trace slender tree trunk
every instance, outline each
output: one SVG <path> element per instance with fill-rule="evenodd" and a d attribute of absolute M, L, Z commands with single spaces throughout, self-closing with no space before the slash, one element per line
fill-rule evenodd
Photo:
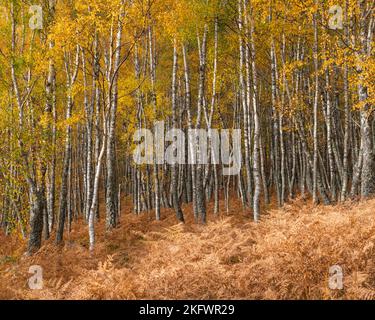
<path fill-rule="evenodd" d="M 318 52 L 318 13 L 316 12 L 313 17 L 314 36 L 313 55 L 314 64 L 315 80 L 314 102 L 313 111 L 313 142 L 314 146 L 313 157 L 313 200 L 314 204 L 318 204 L 317 187 L 318 161 L 318 111 L 319 89 L 319 75 Z M 317 0 L 315 0 L 315 5 L 318 6 Z M 318 8 L 315 9 L 318 10 Z"/>
<path fill-rule="evenodd" d="M 56 243 L 59 244 L 62 242 L 65 222 L 68 211 L 68 180 L 70 169 L 71 154 L 72 142 L 72 129 L 70 124 L 67 124 L 66 128 L 65 137 L 65 143 L 64 158 L 63 162 L 61 183 L 60 200 L 60 209 L 58 225 L 56 236 Z M 65 56 L 65 64 L 67 83 L 68 93 L 66 107 L 66 120 L 69 121 L 72 115 L 73 101 L 71 92 L 73 85 L 77 79 L 79 64 L 80 49 L 77 45 L 75 65 L 75 69 L 72 74 L 70 71 L 71 66 L 70 63 L 70 54 L 66 53 Z"/>
<path fill-rule="evenodd" d="M 361 63 L 359 63 L 357 70 L 360 82 L 358 86 L 358 94 L 359 100 L 363 105 L 360 111 L 360 128 L 362 152 L 361 188 L 361 198 L 367 198 L 375 194 L 375 158 L 373 142 L 373 134 L 371 125 L 373 114 L 373 110 L 371 110 L 369 102 L 367 102 L 368 96 L 368 87 L 364 84 L 363 73 Z M 359 40 L 361 47 L 361 54 L 357 54 L 359 61 L 363 63 L 363 58 L 371 56 L 371 39 L 374 33 L 373 26 L 375 20 L 372 13 L 374 9 L 373 6 L 369 8 L 366 1 L 359 1 L 360 17 L 359 26 L 360 24 Z M 368 22 L 366 17 L 370 17 Z"/>
<path fill-rule="evenodd" d="M 178 121 L 177 116 L 178 112 L 177 107 L 177 79 L 178 59 L 177 46 L 177 42 L 178 41 L 174 40 L 173 59 L 172 83 L 172 125 L 175 130 L 178 126 Z M 178 163 L 174 163 L 176 164 L 172 164 L 171 172 L 171 176 L 172 204 L 174 208 L 177 218 L 180 222 L 184 222 L 184 216 L 180 204 L 178 192 Z"/>
<path fill-rule="evenodd" d="M 246 59 L 247 83 L 247 87 L 245 84 L 243 72 L 244 62 L 244 52 L 243 29 L 242 0 L 238 0 L 239 20 L 239 49 L 240 56 L 239 67 L 239 75 L 241 102 L 243 110 L 243 127 L 244 135 L 245 157 L 246 181 L 247 186 L 246 187 L 246 198 L 250 205 L 253 194 L 252 196 L 252 189 L 251 174 L 252 176 L 250 153 L 250 136 L 251 134 L 249 128 L 250 114 L 249 110 L 250 106 L 250 66 L 248 46 L 246 52 Z"/>
<path fill-rule="evenodd" d="M 106 156 L 106 200 L 106 229 L 109 231 L 117 226 L 118 214 L 118 210 L 117 206 L 118 202 L 117 195 L 118 197 L 117 186 L 118 187 L 116 169 L 116 157 L 115 140 L 116 136 L 115 132 L 116 126 L 116 117 L 118 102 L 118 76 L 121 60 L 122 33 L 123 29 L 124 7 L 124 3 L 122 0 L 121 5 L 121 10 L 118 21 L 117 32 L 115 44 L 114 72 L 110 96 L 111 103 L 110 106 L 109 120 Z"/>
<path fill-rule="evenodd" d="M 256 55 L 254 40 L 254 18 L 250 12 L 250 41 L 251 61 L 253 80 L 252 105 L 253 104 L 254 129 L 253 158 L 253 165 L 254 187 L 253 209 L 254 221 L 258 223 L 260 216 L 260 200 L 261 184 L 260 151 L 260 141 L 261 137 L 258 105 L 258 85 L 257 78 Z M 252 11 L 252 8 L 249 9 Z"/>
<path fill-rule="evenodd" d="M 182 49 L 184 65 L 185 90 L 185 100 L 188 119 L 188 129 L 192 129 L 193 127 L 191 109 L 191 98 L 190 79 L 188 62 L 187 57 L 186 46 L 183 44 Z M 192 194 L 193 208 L 194 214 L 196 221 L 198 218 L 197 198 L 196 179 L 196 169 L 194 164 L 189 164 L 190 168 L 192 187 Z M 189 148 L 188 152 L 194 153 L 194 148 L 192 144 L 193 143 L 189 143 L 188 149 Z"/>

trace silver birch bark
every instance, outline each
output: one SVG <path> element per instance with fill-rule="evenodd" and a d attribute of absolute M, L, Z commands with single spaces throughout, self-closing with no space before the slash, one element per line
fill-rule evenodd
<path fill-rule="evenodd" d="M 122 32 L 123 30 L 123 20 L 125 15 L 124 8 L 124 0 L 121 3 L 121 10 L 118 19 L 115 47 L 113 68 L 114 72 L 110 87 L 110 110 L 108 124 L 107 149 L 106 152 L 106 226 L 108 232 L 117 226 L 118 214 L 118 210 L 117 206 L 118 202 L 117 196 L 118 196 L 117 188 L 116 169 L 116 156 L 115 141 L 116 117 L 118 102 L 118 74 L 121 63 Z"/>

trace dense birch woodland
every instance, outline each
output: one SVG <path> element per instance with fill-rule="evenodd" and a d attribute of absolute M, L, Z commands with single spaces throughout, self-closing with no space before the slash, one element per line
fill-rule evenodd
<path fill-rule="evenodd" d="M 375 58 L 374 54 L 375 2 L 368 0 L 43 0 L 2 0 L 0 26 L 0 227 L 9 238 L 16 235 L 27 242 L 27 251 L 31 256 L 52 238 L 56 246 L 61 245 L 76 224 L 85 228 L 89 251 L 97 247 L 96 226 L 104 220 L 108 235 L 122 223 L 122 200 L 127 201 L 129 214 L 150 216 L 150 221 L 161 220 L 166 207 L 175 213 L 175 221 L 183 223 L 188 215 L 194 215 L 195 224 L 209 224 L 210 220 L 229 211 L 233 202 L 238 200 L 249 221 L 262 224 L 264 212 L 272 206 L 280 208 L 297 198 L 317 206 L 330 206 L 354 200 L 367 200 L 375 194 Z M 136 164 L 132 153 L 137 146 L 134 136 L 138 129 L 149 129 L 158 145 L 165 150 L 170 142 L 161 143 L 154 124 L 162 121 L 165 130 L 180 129 L 185 133 L 190 129 L 241 129 L 241 170 L 235 175 L 223 175 L 224 165 L 211 161 L 207 164 L 156 163 Z M 209 147 L 208 158 L 216 157 Z M 185 158 L 191 152 L 187 144 Z M 191 204 L 192 211 L 183 210 Z"/>

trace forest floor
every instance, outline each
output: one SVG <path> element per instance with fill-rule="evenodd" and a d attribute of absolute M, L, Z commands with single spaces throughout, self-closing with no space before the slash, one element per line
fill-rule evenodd
<path fill-rule="evenodd" d="M 287 204 L 284 209 L 265 209 L 260 224 L 251 223 L 250 212 L 245 212 L 238 200 L 232 200 L 229 213 L 221 213 L 217 218 L 209 213 L 207 226 L 194 224 L 190 205 L 183 207 L 187 221 L 185 225 L 177 224 L 173 210 L 162 210 L 162 222 L 153 221 L 153 212 L 136 216 L 132 213 L 129 204 L 124 200 L 120 226 L 110 234 L 105 234 L 104 221 L 100 221 L 96 226 L 97 242 L 95 253 L 89 254 L 87 228 L 83 221 L 73 224 L 71 233 L 65 235 L 65 245 L 55 247 L 53 234 L 38 253 L 31 257 L 24 256 L 26 245 L 25 241 L 16 236 L 6 237 L 0 233 L 0 299 L 342 299 L 375 299 L 375 199 L 364 202 L 350 202 L 335 206 L 312 206 L 310 201 L 306 202 L 299 199 Z M 39 265 L 43 268 L 44 288 L 40 290 L 30 290 L 28 286 L 29 270 L 30 265 Z M 333 290 L 329 289 L 330 266 L 339 265 L 343 269 L 344 290 Z M 212 212 L 212 204 L 208 204 L 208 212 Z"/>

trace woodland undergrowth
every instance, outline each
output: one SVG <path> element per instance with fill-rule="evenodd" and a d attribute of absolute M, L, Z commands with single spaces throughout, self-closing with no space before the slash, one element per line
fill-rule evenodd
<path fill-rule="evenodd" d="M 130 207 L 124 205 L 119 228 L 109 234 L 104 233 L 104 220 L 97 223 L 98 238 L 95 252 L 90 253 L 88 249 L 87 228 L 84 223 L 75 223 L 70 234 L 66 235 L 64 245 L 55 247 L 53 236 L 38 253 L 30 257 L 24 255 L 26 243 L 17 236 L 6 237 L 0 233 L 0 298 L 5 299 L 375 299 L 375 200 L 360 202 L 350 202 L 334 206 L 313 206 L 308 202 L 299 199 L 291 202 L 282 209 L 265 209 L 260 223 L 251 222 L 251 213 L 244 210 L 239 202 L 233 200 L 229 211 L 216 216 L 210 215 L 206 226 L 195 225 L 190 206 L 183 207 L 187 220 L 184 225 L 176 223 L 173 210 L 162 210 L 162 221 L 155 222 L 151 212 L 136 216 L 130 212 Z M 31 265 L 41 265 L 44 272 L 44 290 L 30 290 L 28 286 L 28 270 Z M 344 290 L 331 290 L 328 285 L 329 269 L 333 264 L 342 267 L 344 275 Z M 212 205 L 207 208 L 212 212 Z"/>

